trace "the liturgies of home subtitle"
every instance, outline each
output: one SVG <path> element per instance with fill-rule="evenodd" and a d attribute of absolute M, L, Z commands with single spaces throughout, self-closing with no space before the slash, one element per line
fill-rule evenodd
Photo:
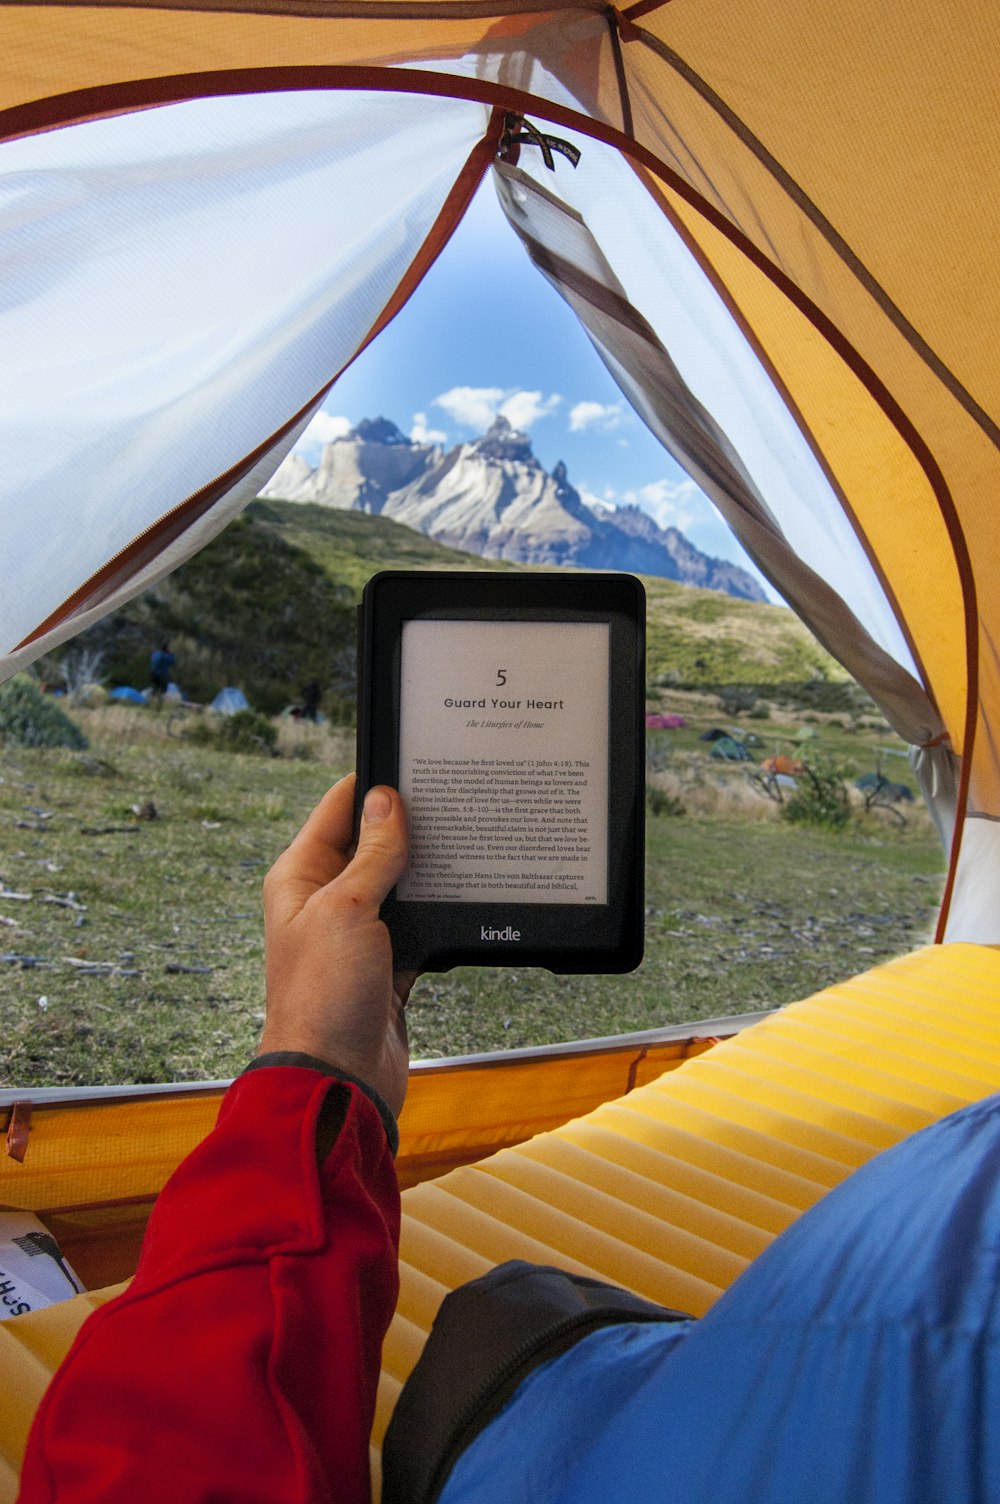
<path fill-rule="evenodd" d="M 493 710 L 565 710 L 565 700 L 561 698 L 557 700 L 528 699 L 524 700 L 506 700 L 494 698 L 490 700 Z M 443 703 L 446 708 L 477 709 L 487 709 L 487 698 L 478 699 L 462 699 L 444 698 Z"/>

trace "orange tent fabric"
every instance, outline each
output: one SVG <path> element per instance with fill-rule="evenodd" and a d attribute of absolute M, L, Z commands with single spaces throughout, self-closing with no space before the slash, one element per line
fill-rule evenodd
<path fill-rule="evenodd" d="M 797 776 L 802 774 L 804 770 L 804 764 L 799 760 L 793 759 L 783 754 L 775 754 L 764 759 L 761 765 L 762 769 L 765 773 Z"/>

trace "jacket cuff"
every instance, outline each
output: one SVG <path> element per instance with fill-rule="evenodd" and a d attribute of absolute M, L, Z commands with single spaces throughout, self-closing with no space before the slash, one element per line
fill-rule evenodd
<path fill-rule="evenodd" d="M 241 1074 L 260 1068 L 272 1066 L 291 1066 L 312 1069 L 332 1078 L 355 1085 L 366 1095 L 378 1111 L 383 1123 L 391 1152 L 395 1158 L 398 1152 L 399 1142 L 398 1128 L 394 1114 L 376 1090 L 364 1080 L 332 1063 L 307 1054 L 293 1051 L 273 1051 L 260 1054 L 246 1066 Z"/>

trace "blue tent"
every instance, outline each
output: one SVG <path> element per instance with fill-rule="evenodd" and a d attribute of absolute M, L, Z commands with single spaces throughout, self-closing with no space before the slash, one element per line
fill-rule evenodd
<path fill-rule="evenodd" d="M 229 686 L 221 689 L 211 703 L 210 709 L 220 714 L 227 715 L 234 715 L 240 711 L 249 709 L 249 702 L 243 691 L 236 687 Z"/>

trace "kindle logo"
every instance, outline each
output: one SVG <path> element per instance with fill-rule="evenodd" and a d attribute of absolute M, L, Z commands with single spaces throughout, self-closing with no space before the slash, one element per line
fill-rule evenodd
<path fill-rule="evenodd" d="M 522 932 L 507 925 L 502 930 L 484 925 L 481 928 L 481 941 L 520 941 Z"/>

